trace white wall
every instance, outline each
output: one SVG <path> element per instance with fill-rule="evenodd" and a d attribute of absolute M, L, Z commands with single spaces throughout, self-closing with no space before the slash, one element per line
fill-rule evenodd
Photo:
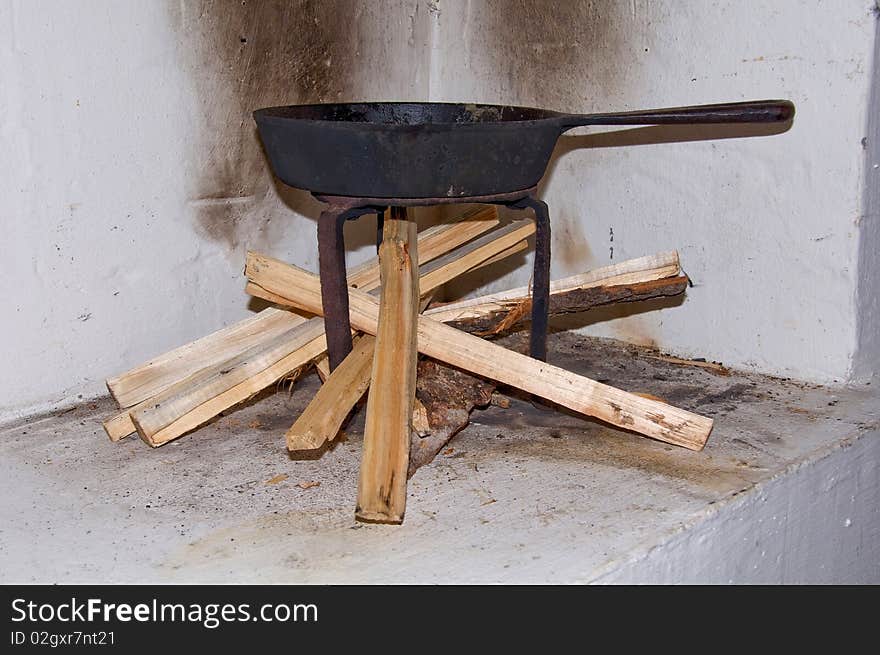
<path fill-rule="evenodd" d="M 420 63 L 427 40 L 425 9 L 407 0 L 376 6 L 369 2 L 307 3 L 192 0 L 151 2 L 0 0 L 0 219 L 3 229 L 0 293 L 7 305 L 1 329 L 0 408 L 6 415 L 100 394 L 106 377 L 244 316 L 248 311 L 241 273 L 247 246 L 255 247 L 315 266 L 315 219 L 319 205 L 300 192 L 278 196 L 259 149 L 249 111 L 268 104 L 355 99 L 368 95 L 416 98 L 428 94 Z"/>
<path fill-rule="evenodd" d="M 734 366 L 824 381 L 845 379 L 851 373 L 857 333 L 855 296 L 860 223 L 863 210 L 866 121 L 876 18 L 871 0 L 807 1 L 794 0 L 686 2 L 588 0 L 557 3 L 475 0 L 461 3 L 445 2 L 434 19 L 433 100 L 461 100 L 533 105 L 571 112 L 618 110 L 780 97 L 792 99 L 798 107 L 793 129 L 785 134 L 762 138 L 608 147 L 621 139 L 564 136 L 541 191 L 550 205 L 554 232 L 554 276 L 570 275 L 592 266 L 677 247 L 685 269 L 695 283 L 683 305 L 594 325 L 589 332 L 646 343 L 687 355 L 719 359 Z M 656 129 L 629 133 L 629 142 L 687 138 L 700 132 Z M 524 265 L 513 278 L 521 284 L 529 273 Z M 865 295 L 877 294 L 877 282 L 869 280 Z M 510 284 L 509 278 L 490 287 Z"/>
<path fill-rule="evenodd" d="M 857 252 L 867 161 L 863 148 L 875 21 L 871 1 L 664 2 L 599 0 L 559 3 L 425 0 L 256 2 L 196 0 L 149 2 L 0 0 L 0 219 L 3 227 L 0 290 L 8 308 L 1 328 L 0 409 L 5 415 L 100 394 L 105 377 L 239 318 L 249 312 L 241 275 L 244 250 L 252 246 L 315 268 L 314 220 L 320 207 L 304 193 L 276 188 L 266 169 L 249 114 L 254 107 L 283 103 L 365 99 L 426 99 L 520 103 L 581 112 L 780 96 L 795 100 L 799 114 L 790 133 L 764 138 L 606 148 L 596 136 L 564 138 L 542 190 L 553 211 L 555 276 L 667 248 L 678 248 L 695 283 L 683 305 L 596 325 L 592 332 L 654 343 L 668 350 L 821 381 L 848 376 L 856 347 Z M 349 234 L 359 258 L 367 254 L 372 226 L 364 222 Z M 635 132 L 634 139 L 682 138 L 682 133 Z M 494 287 L 527 279 L 525 263 Z M 875 275 L 863 275 L 860 297 L 872 297 Z M 862 332 L 861 350 L 870 354 L 877 344 Z"/>
<path fill-rule="evenodd" d="M 878 22 L 878 30 L 874 45 L 874 56 L 872 68 L 873 83 L 868 108 L 868 123 L 865 142 L 864 179 L 865 188 L 863 211 L 860 223 L 860 239 L 857 296 L 858 322 L 858 345 L 855 362 L 854 373 L 856 378 L 880 377 L 880 298 L 880 201 L 880 78 L 880 22 Z M 878 3 L 878 15 L 880 15 L 880 3 Z"/>

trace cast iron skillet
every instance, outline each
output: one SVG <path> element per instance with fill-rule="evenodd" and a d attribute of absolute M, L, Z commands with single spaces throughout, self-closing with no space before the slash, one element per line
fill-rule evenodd
<path fill-rule="evenodd" d="M 440 103 L 363 103 L 299 105 L 259 109 L 253 113 L 274 173 L 286 184 L 324 195 L 381 198 L 447 198 L 510 193 L 535 186 L 542 176 L 559 135 L 571 128 L 590 125 L 634 125 L 786 122 L 794 116 L 794 104 L 783 99 L 602 114 L 567 114 L 529 107 Z"/>

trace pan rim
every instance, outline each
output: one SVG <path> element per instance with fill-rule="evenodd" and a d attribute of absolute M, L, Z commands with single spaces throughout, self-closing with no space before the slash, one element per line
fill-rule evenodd
<path fill-rule="evenodd" d="M 261 108 L 252 112 L 256 122 L 261 123 L 283 124 L 292 122 L 319 125 L 323 127 L 338 126 L 349 130 L 353 125 L 360 129 L 396 130 L 403 131 L 431 129 L 448 129 L 453 127 L 457 129 L 476 129 L 516 127 L 554 123 L 571 114 L 531 106 L 484 103 L 462 102 L 362 101 L 338 103 L 314 103 L 283 105 Z M 312 110 L 326 110 L 332 107 L 351 108 L 360 106 L 386 106 L 393 107 L 416 106 L 426 107 L 473 108 L 479 110 L 489 110 L 537 112 L 544 114 L 537 118 L 520 119 L 484 120 L 469 122 L 441 121 L 402 123 L 371 121 L 356 121 L 283 115 L 293 109 Z"/>

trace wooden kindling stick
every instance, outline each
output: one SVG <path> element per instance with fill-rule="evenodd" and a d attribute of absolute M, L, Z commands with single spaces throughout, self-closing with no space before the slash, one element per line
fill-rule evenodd
<path fill-rule="evenodd" d="M 154 397 L 127 411 L 140 437 L 151 446 L 162 445 L 196 427 L 231 406 L 244 400 L 323 354 L 327 350 L 322 319 L 316 317 L 296 326 L 267 346 L 258 346 L 236 357 L 198 372 Z M 435 258 L 422 269 L 429 277 L 426 292 L 450 279 L 464 268 L 468 270 L 478 263 L 512 247 L 534 231 L 533 222 L 526 220 L 506 225 L 491 233 L 459 246 L 457 250 Z M 379 285 L 379 278 L 369 269 L 365 269 L 366 283 L 355 276 L 352 282 L 359 283 L 361 289 L 369 289 Z"/>
<path fill-rule="evenodd" d="M 657 401 L 640 397 L 509 350 L 421 315 L 418 319 L 418 347 L 420 352 L 440 361 L 529 392 L 580 413 L 598 418 L 616 426 L 669 443 L 698 451 L 704 446 L 712 427 L 712 419 Z M 315 275 L 291 265 L 254 253 L 248 253 L 246 273 L 250 281 L 272 292 L 287 298 L 301 308 L 318 314 L 322 312 L 319 280 Z M 371 334 L 376 332 L 379 308 L 376 299 L 358 290 L 349 292 L 351 321 L 355 328 Z"/>
<path fill-rule="evenodd" d="M 368 397 L 355 517 L 362 521 L 399 524 L 403 520 L 406 503 L 407 472 L 409 463 L 410 425 L 415 396 L 417 352 L 416 338 L 419 295 L 419 274 L 415 223 L 408 221 L 406 208 L 392 207 L 383 225 L 383 239 L 379 253 L 382 284 L 371 376 L 371 392 Z"/>
<path fill-rule="evenodd" d="M 679 257 L 677 251 L 668 251 L 623 261 L 619 263 L 594 269 L 587 272 L 552 281 L 550 285 L 551 297 L 598 287 L 610 287 L 637 284 L 678 276 L 681 270 Z M 454 302 L 428 309 L 426 313 L 436 320 L 444 322 L 463 321 L 470 318 L 483 318 L 494 313 L 508 311 L 521 305 L 523 301 L 530 298 L 530 287 L 520 287 L 491 294 Z"/>
<path fill-rule="evenodd" d="M 583 312 L 599 306 L 617 303 L 641 301 L 682 295 L 689 283 L 687 276 L 682 275 L 669 278 L 620 285 L 587 287 L 562 291 L 551 292 L 548 314 L 552 316 Z M 506 305 L 500 309 L 495 309 L 489 306 L 480 306 L 482 314 L 472 315 L 460 320 L 451 319 L 448 313 L 441 312 L 433 313 L 425 312 L 425 315 L 481 337 L 488 337 L 504 333 L 521 323 L 530 319 L 531 307 L 531 298 L 523 298 L 519 304 Z"/>

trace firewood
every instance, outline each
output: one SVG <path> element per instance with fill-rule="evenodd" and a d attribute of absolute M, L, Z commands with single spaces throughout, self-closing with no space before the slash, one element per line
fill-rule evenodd
<path fill-rule="evenodd" d="M 136 432 L 136 429 L 132 421 L 128 409 L 116 414 L 103 422 L 103 427 L 108 436 L 111 441 L 115 442 Z"/>
<path fill-rule="evenodd" d="M 347 416 L 369 386 L 372 367 L 372 351 L 373 337 L 365 335 L 361 349 L 354 349 L 338 368 L 343 370 L 339 374 L 335 371 L 326 376 L 322 387 L 286 433 L 287 448 L 292 451 L 315 449 L 334 439 Z M 450 279 L 465 267 L 460 264 L 464 261 L 473 269 L 485 264 L 480 258 L 498 259 L 495 253 L 509 242 L 530 234 L 535 229 L 531 221 L 520 221 L 501 228 L 421 268 L 420 286 L 422 294 L 422 304 L 426 306 L 433 289 Z M 249 289 L 255 293 L 262 294 L 266 291 L 257 285 L 250 285 Z M 500 254 L 519 252 L 514 248 L 505 248 Z M 490 238 L 497 233 L 502 234 L 497 239 Z"/>
<path fill-rule="evenodd" d="M 127 373 L 108 381 L 108 386 L 121 406 L 132 404 L 132 409 L 118 413 L 104 423 L 105 430 L 113 442 L 135 432 L 135 427 L 129 412 L 146 407 L 159 393 L 177 393 L 192 386 L 193 375 L 210 368 L 214 372 L 226 362 L 247 352 L 254 353 L 259 346 L 267 347 L 271 340 L 306 322 L 306 318 L 288 311 L 269 308 L 255 316 L 177 349 Z M 479 211 L 465 213 L 457 222 L 447 223 L 426 229 L 418 238 L 426 261 L 433 260 L 471 240 L 498 224 L 496 211 L 487 212 Z M 373 258 L 350 270 L 348 282 L 362 289 L 376 288 L 379 283 L 377 258 Z M 242 401 L 276 381 L 270 378 L 260 389 L 246 384 L 232 397 L 238 397 L 246 391 Z M 295 369 L 280 372 L 280 377 Z M 254 379 L 264 380 L 264 375 Z M 279 368 L 272 366 L 273 373 Z"/>
<path fill-rule="evenodd" d="M 423 266 L 420 272 L 420 286 L 423 290 L 436 289 L 439 285 L 434 278 L 438 270 L 443 269 L 442 275 L 444 283 L 466 272 L 483 267 L 519 252 L 527 247 L 526 237 L 534 233 L 534 223 L 530 220 L 521 220 L 510 223 L 434 260 L 428 266 Z M 253 296 L 287 307 L 291 307 L 290 303 L 282 296 L 248 282 L 246 286 L 246 292 Z M 490 251 L 494 254 L 488 260 L 485 253 Z"/>
<path fill-rule="evenodd" d="M 323 321 L 319 319 L 311 319 L 310 324 L 320 336 L 309 342 L 305 347 L 294 350 L 267 368 L 214 397 L 174 420 L 155 434 L 148 437 L 148 443 L 152 446 L 160 446 L 194 429 L 233 406 L 245 401 L 279 380 L 296 375 L 301 368 L 326 351 L 326 342 L 323 330 Z"/>
<path fill-rule="evenodd" d="M 418 372 L 417 397 L 425 414 L 426 428 L 415 430 L 415 411 L 408 476 L 412 476 L 418 468 L 431 462 L 436 455 L 461 430 L 468 425 L 472 409 L 496 402 L 493 398 L 495 384 L 453 368 L 428 359 L 419 362 Z M 552 315 L 586 311 L 594 307 L 619 302 L 629 302 L 677 295 L 684 292 L 689 281 L 685 275 L 660 280 L 607 287 L 597 287 L 557 292 L 551 295 L 550 310 Z M 530 317 L 530 301 L 527 297 L 516 308 L 448 324 L 482 337 L 498 335 Z M 662 398 L 646 393 L 634 393 L 640 397 L 665 402 Z"/>
<path fill-rule="evenodd" d="M 417 400 L 422 400 L 428 424 L 427 430 L 415 431 L 411 437 L 409 477 L 419 468 L 431 462 L 436 455 L 452 438 L 455 434 L 468 425 L 470 412 L 475 408 L 495 401 L 492 396 L 495 385 L 485 380 L 431 360 L 424 360 L 419 363 L 418 373 Z M 677 295 L 685 292 L 689 278 L 682 276 L 632 284 L 582 288 L 552 293 L 550 304 L 551 315 L 586 311 L 594 307 L 620 302 L 630 302 Z M 448 324 L 454 327 L 484 337 L 501 334 L 530 317 L 530 301 L 525 297 L 520 304 L 504 311 L 495 311 L 483 317 L 474 317 Z M 646 393 L 633 392 L 638 396 L 666 403 L 665 399 Z M 657 357 L 674 363 L 684 361 L 673 358 Z M 692 362 L 699 367 L 701 362 Z"/>
<path fill-rule="evenodd" d="M 529 244 L 525 239 L 514 245 L 470 270 L 475 270 L 488 266 L 527 249 Z M 329 359 L 326 354 L 315 360 L 314 365 L 315 370 L 322 384 L 326 381 L 330 374 Z M 271 302 L 284 306 L 287 300 L 282 297 L 262 289 L 255 284 L 248 288 L 253 294 Z M 433 294 L 423 294 L 420 306 L 420 314 L 430 305 Z M 302 446 L 290 448 L 292 450 L 316 448 L 320 446 L 304 445 L 310 443 L 310 439 L 305 439 Z"/>
<path fill-rule="evenodd" d="M 259 313 L 157 357 L 142 365 L 116 377 L 109 378 L 106 382 L 109 391 L 120 407 L 131 407 L 165 390 L 175 383 L 202 369 L 241 353 L 258 344 L 269 340 L 304 322 L 306 318 L 285 310 L 274 308 L 266 308 Z"/>
<path fill-rule="evenodd" d="M 304 321 L 302 317 L 274 308 L 268 308 L 255 315 L 157 357 L 120 375 L 107 380 L 108 389 L 120 407 L 131 407 L 159 393 L 197 371 L 238 355 L 255 345 L 265 342 Z M 419 237 L 419 246 L 423 262 L 428 262 L 471 240 L 499 224 L 496 207 L 482 207 L 468 212 L 447 223 L 426 229 Z M 374 259 L 354 268 L 349 274 L 349 283 L 360 288 L 378 286 L 378 261 Z"/>
<path fill-rule="evenodd" d="M 496 209 L 490 206 L 470 210 L 448 222 L 425 229 L 418 236 L 418 247 L 421 264 L 425 264 L 445 255 L 497 227 L 500 223 Z M 362 290 L 378 288 L 380 275 L 378 258 L 374 257 L 361 265 L 367 270 L 359 281 L 349 276 L 349 286 Z"/>
<path fill-rule="evenodd" d="M 202 369 L 183 381 L 130 410 L 129 413 L 140 437 L 151 446 L 157 446 L 167 442 L 169 434 L 162 431 L 181 417 L 232 387 L 246 381 L 255 374 L 267 368 L 289 353 L 297 351 L 305 347 L 322 334 L 322 320 L 312 319 L 275 338 L 267 345 L 259 345 L 221 364 Z"/>
<path fill-rule="evenodd" d="M 614 302 L 640 300 L 657 297 L 676 295 L 684 291 L 688 280 L 685 276 L 618 286 L 589 286 L 621 278 L 614 273 L 623 267 L 636 271 L 641 263 L 657 261 L 657 257 L 647 257 L 600 269 L 612 273 L 611 277 L 600 277 L 587 273 L 553 283 L 550 306 L 551 314 L 585 311 L 593 307 Z M 330 386 L 320 397 L 316 396 L 286 434 L 288 449 L 292 451 L 321 448 L 326 442 L 334 439 L 345 418 L 369 386 L 369 366 L 363 361 L 356 370 L 360 377 L 354 377 L 351 370 L 329 382 Z M 509 298 L 503 303 L 481 303 L 468 308 L 468 314 L 486 310 L 487 315 L 473 315 L 468 318 L 451 323 L 456 328 L 482 336 L 498 335 L 530 317 L 530 298 Z M 437 314 L 445 311 L 447 316 L 458 316 L 457 303 L 451 303 L 427 312 Z M 570 280 L 589 280 L 584 287 L 571 288 Z M 467 423 L 467 419 L 449 433 L 447 440 Z M 259 293 L 269 293 L 251 282 L 251 287 Z M 648 268 L 644 275 L 650 279 L 656 271 Z M 457 419 L 446 424 L 451 427 Z"/>
<path fill-rule="evenodd" d="M 375 338 L 370 335 L 363 335 L 354 345 L 352 351 L 334 371 L 328 374 L 326 380 L 286 434 L 287 449 L 291 451 L 316 449 L 335 438 L 346 417 L 369 387 L 371 376 Z"/>
<path fill-rule="evenodd" d="M 152 446 L 159 446 L 196 427 L 237 402 L 245 400 L 280 378 L 322 355 L 325 350 L 323 320 L 313 318 L 292 329 L 269 344 L 262 344 L 238 356 L 202 370 L 153 397 L 128 410 L 132 423 L 143 440 Z M 444 256 L 426 264 L 423 270 L 431 278 L 424 289 L 426 293 L 450 280 L 461 269 L 460 260 L 467 260 L 469 268 L 507 248 L 535 228 L 530 221 L 521 221 L 498 228 L 498 239 L 480 238 L 455 250 L 450 257 Z M 364 269 L 366 273 L 352 277 L 362 291 L 379 285 L 377 276 L 368 277 L 371 269 Z M 269 370 L 278 376 L 270 380 L 262 373 Z M 290 367 L 282 371 L 276 364 L 282 361 Z M 456 241 L 447 238 L 447 243 Z"/>
<path fill-rule="evenodd" d="M 323 384 L 322 388 L 286 433 L 287 448 L 291 451 L 316 449 L 333 440 L 347 416 L 370 385 L 371 363 L 365 358 L 372 357 L 365 344 L 363 352 L 348 354 L 351 361 L 340 374 L 329 373 L 322 377 Z M 517 221 L 492 232 L 422 267 L 420 271 L 420 285 L 423 297 L 422 302 L 426 307 L 430 292 L 462 272 L 475 269 L 497 260 L 502 256 L 515 254 L 521 250 L 522 239 L 534 233 L 534 224 L 530 221 Z M 262 297 L 280 297 L 253 284 L 248 285 L 249 292 Z"/>
<path fill-rule="evenodd" d="M 686 276 L 676 277 L 637 283 L 606 286 L 585 287 L 551 292 L 549 307 L 549 313 L 553 316 L 583 312 L 596 307 L 615 303 L 640 301 L 657 298 L 675 296 L 684 292 L 690 282 Z M 480 305 L 468 308 L 468 313 L 475 314 L 475 307 L 487 313 L 478 316 L 473 315 L 461 320 L 448 320 L 454 311 L 443 311 L 447 307 L 442 307 L 436 312 L 429 310 L 424 313 L 435 320 L 439 319 L 451 326 L 482 337 L 498 335 L 529 319 L 531 310 L 531 298 L 525 297 L 516 302 L 506 301 L 502 304 Z"/>
<path fill-rule="evenodd" d="M 325 443 L 334 439 L 345 418 L 369 386 L 370 368 L 366 362 L 360 362 L 356 376 L 350 368 L 329 383 L 319 396 L 315 396 L 287 433 L 287 446 L 290 451 L 321 448 Z M 625 285 L 592 287 L 553 292 L 550 297 L 550 314 L 555 315 L 571 312 L 582 312 L 605 304 L 671 296 L 682 293 L 687 286 L 688 278 L 683 276 Z M 451 323 L 452 327 L 481 336 L 497 335 L 514 327 L 530 317 L 529 298 L 521 298 L 518 304 L 505 304 L 506 309 L 500 310 L 494 304 L 485 316 L 475 316 Z M 467 424 L 467 413 L 478 402 L 474 401 L 465 412 L 463 422 L 460 414 L 450 413 L 450 420 L 444 422 L 442 431 L 447 433 L 445 440 L 435 437 L 432 442 L 441 443 L 435 450 L 427 449 L 425 443 L 419 446 L 423 457 L 433 457 L 442 445 Z M 475 379 L 459 371 L 467 379 Z M 420 377 L 418 388 L 423 388 Z M 438 383 L 445 383 L 446 376 Z"/>
<path fill-rule="evenodd" d="M 337 369 L 342 369 L 330 385 L 322 386 L 285 435 L 288 451 L 315 450 L 335 438 L 347 416 L 369 387 L 375 341 L 374 337 L 358 333 L 354 338 L 353 350 Z M 324 385 L 331 374 L 326 353 L 315 361 L 315 368 Z M 430 304 L 433 293 L 422 294 L 419 305 L 420 313 Z M 417 414 L 420 408 L 423 413 L 426 408 L 417 402 L 413 414 L 414 429 L 419 418 Z M 427 430 L 427 418 L 425 414 L 423 427 Z"/>
<path fill-rule="evenodd" d="M 392 208 L 392 218 L 385 221 L 379 256 L 382 283 L 370 386 L 372 390 L 368 396 L 357 500 L 356 517 L 363 522 L 402 523 L 406 505 L 406 487 L 412 414 L 416 383 L 417 345 L 416 341 L 419 294 L 419 274 L 415 223 L 407 220 L 406 208 Z M 458 262 L 449 262 L 454 271 Z"/>
<path fill-rule="evenodd" d="M 513 246 L 493 257 L 487 260 L 480 265 L 470 270 L 475 270 L 486 267 L 508 258 L 515 254 L 522 252 L 528 249 L 529 245 L 527 241 L 523 240 Z"/>
<path fill-rule="evenodd" d="M 438 452 L 462 429 L 468 425 L 470 412 L 476 407 L 486 406 L 490 401 L 495 387 L 493 383 L 466 373 L 460 370 L 429 359 L 423 359 L 418 365 L 416 397 L 424 409 L 427 428 L 421 434 L 414 429 L 410 439 L 410 455 L 408 476 L 412 476 L 418 468 L 431 462 Z"/>
<path fill-rule="evenodd" d="M 595 269 L 588 272 L 553 281 L 550 286 L 551 295 L 603 286 L 615 286 L 642 283 L 679 275 L 680 269 L 678 253 L 671 251 L 624 261 L 616 264 Z M 522 287 L 455 302 L 436 308 L 429 309 L 426 313 L 436 320 L 444 322 L 460 321 L 474 317 L 484 317 L 494 312 L 510 310 L 520 305 L 524 298 L 530 298 L 530 287 Z"/>
<path fill-rule="evenodd" d="M 418 343 L 420 352 L 436 359 L 536 395 L 580 413 L 598 418 L 613 425 L 663 441 L 698 451 L 704 446 L 712 427 L 711 419 L 662 403 L 645 399 L 509 350 L 421 315 L 418 320 Z M 320 283 L 315 275 L 291 265 L 251 252 L 247 257 L 246 273 L 249 280 L 274 293 L 284 296 L 306 311 L 321 313 Z M 349 293 L 351 322 L 355 328 L 371 334 L 376 333 L 378 314 L 377 299 L 353 288 Z"/>
<path fill-rule="evenodd" d="M 535 230 L 534 222 L 530 220 L 519 220 L 511 223 L 489 233 L 433 261 L 420 272 L 419 284 L 423 293 L 437 288 L 446 282 L 474 268 L 488 259 L 494 258 L 515 247 L 525 238 L 533 234 Z"/>

